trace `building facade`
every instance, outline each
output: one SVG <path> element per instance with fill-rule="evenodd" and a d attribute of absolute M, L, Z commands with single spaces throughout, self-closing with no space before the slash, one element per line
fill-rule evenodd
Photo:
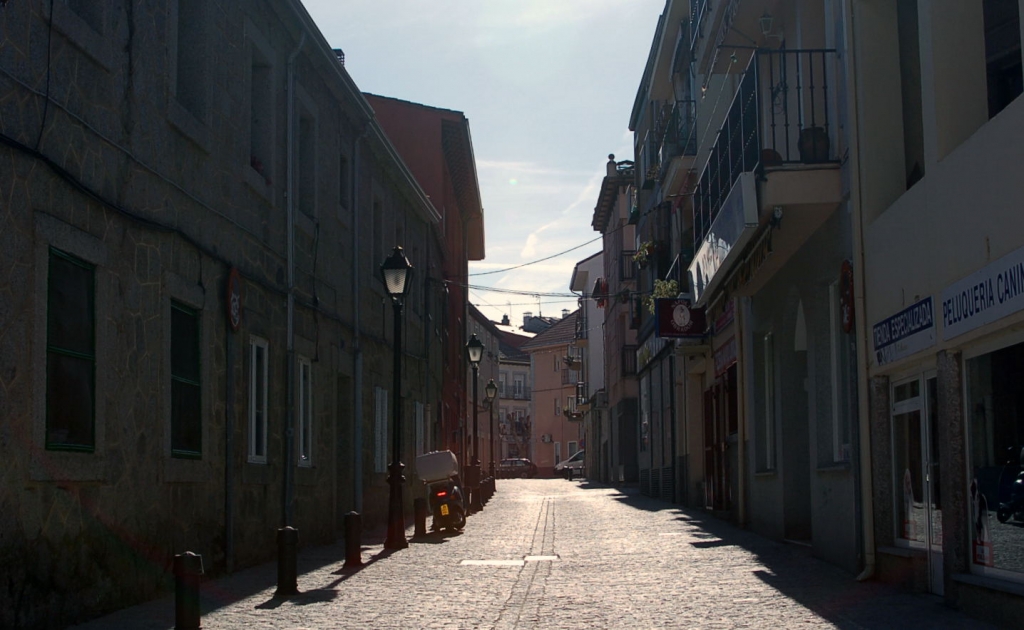
<path fill-rule="evenodd" d="M 639 325 L 635 307 L 638 295 L 636 291 L 635 226 L 629 220 L 637 195 L 633 160 L 615 161 L 614 155 L 610 155 L 592 219 L 592 228 L 602 234 L 603 272 L 593 290 L 595 305 L 604 311 L 601 332 L 605 358 L 604 366 L 605 398 L 594 401 L 593 409 L 600 413 L 595 418 L 593 434 L 587 437 L 592 446 L 588 458 L 588 475 L 605 483 L 636 483 L 639 478 L 637 463 L 637 440 L 639 429 L 637 418 L 638 388 L 636 377 L 637 343 L 636 331 Z"/>
<path fill-rule="evenodd" d="M 585 438 L 583 431 L 582 415 L 576 411 L 577 391 L 581 364 L 579 350 L 575 344 L 576 327 L 577 321 L 574 312 L 564 317 L 523 345 L 521 349 L 529 354 L 532 378 L 531 405 L 531 458 L 537 466 L 539 476 L 552 476 L 556 465 L 576 452 Z"/>
<path fill-rule="evenodd" d="M 534 334 L 513 328 L 506 316 L 497 327 L 501 330 L 498 387 L 498 410 L 500 441 L 500 459 L 511 458 L 532 458 L 532 450 L 530 405 L 533 380 L 531 374 L 529 354 L 521 349 L 524 344 L 533 338 Z"/>
<path fill-rule="evenodd" d="M 666 2 L 629 122 L 636 139 L 636 240 L 639 302 L 651 297 L 681 297 L 703 313 L 708 328 L 702 344 L 659 338 L 653 306 L 639 307 L 638 368 L 640 379 L 640 484 L 647 493 L 711 510 L 765 535 L 808 543 L 816 555 L 854 572 L 862 565 L 864 518 L 858 489 L 862 481 L 855 437 L 858 417 L 856 348 L 852 319 L 853 226 L 848 192 L 852 166 L 847 159 L 849 146 L 847 24 L 839 2 L 693 2 Z"/>
<path fill-rule="evenodd" d="M 859 90 L 856 106 L 858 176 L 851 184 L 851 196 L 859 201 L 858 227 L 863 258 L 856 271 L 862 279 L 864 311 L 857 314 L 866 366 L 870 434 L 873 559 L 875 572 L 882 578 L 941 595 L 954 606 L 1008 627 L 1019 624 L 1022 612 L 1024 534 L 1010 487 L 1020 468 L 1024 429 L 1021 390 L 1024 312 L 1021 299 L 1024 225 L 1019 219 L 1018 204 L 1024 191 L 1015 166 L 1022 156 L 1019 139 L 1024 113 L 1019 2 L 967 2 L 852 3 L 851 30 Z"/>
<path fill-rule="evenodd" d="M 582 415 L 584 437 L 579 443 L 579 449 L 587 449 L 588 444 L 598 445 L 607 442 L 608 418 L 607 393 L 605 387 L 604 317 L 603 303 L 599 305 L 597 295 L 604 295 L 604 255 L 601 251 L 577 263 L 570 279 L 569 289 L 578 295 L 579 308 L 576 313 L 575 343 L 580 361 L 579 374 L 576 395 L 576 412 Z M 584 467 L 587 475 L 599 475 L 602 469 L 599 450 L 589 449 L 584 453 Z M 607 472 L 607 458 L 604 463 Z"/>
<path fill-rule="evenodd" d="M 466 251 L 447 247 L 444 219 L 378 124 L 373 111 L 299 2 L 155 0 L 141 3 L 22 2 L 1 7 L 7 44 L 0 48 L 0 71 L 7 95 L 0 120 L 0 193 L 4 199 L 0 285 L 0 370 L 3 389 L 0 437 L 0 564 L 9 587 L 0 591 L 0 627 L 61 627 L 153 596 L 171 585 L 172 556 L 187 550 L 202 554 L 206 574 L 214 575 L 272 559 L 277 527 L 295 525 L 303 545 L 332 542 L 347 511 L 361 511 L 367 524 L 383 521 L 393 431 L 394 324 L 378 268 L 398 243 L 415 268 L 402 315 L 401 392 L 402 458 L 409 462 L 442 402 L 446 349 L 444 312 L 457 312 L 443 288 L 445 268 Z M 50 54 L 37 54 L 45 40 Z"/>

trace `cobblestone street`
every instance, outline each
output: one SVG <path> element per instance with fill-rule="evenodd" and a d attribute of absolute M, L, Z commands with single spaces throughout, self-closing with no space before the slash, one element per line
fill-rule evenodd
<path fill-rule="evenodd" d="M 498 492 L 482 512 L 470 518 L 464 534 L 445 537 L 435 534 L 411 540 L 408 550 L 384 553 L 379 540 L 364 540 L 364 568 L 343 570 L 344 544 L 304 550 L 299 557 L 299 596 L 284 600 L 274 599 L 276 565 L 269 564 L 203 584 L 203 629 L 228 628 L 780 628 L 807 627 L 868 628 L 990 628 L 944 606 L 938 598 L 897 593 L 878 583 L 859 583 L 845 573 L 811 557 L 804 547 L 770 541 L 701 514 L 616 489 L 579 481 L 551 480 L 498 480 Z M 91 630 L 132 628 L 161 630 L 174 628 L 173 596 L 138 606 L 78 627 Z"/>

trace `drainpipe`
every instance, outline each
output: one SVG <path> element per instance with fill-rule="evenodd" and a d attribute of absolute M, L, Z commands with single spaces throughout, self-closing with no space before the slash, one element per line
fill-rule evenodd
<path fill-rule="evenodd" d="M 306 34 L 304 31 L 296 48 L 288 57 L 287 66 L 287 190 L 286 194 L 287 262 L 287 370 L 285 436 L 283 507 L 284 526 L 292 525 L 294 521 L 294 460 L 294 401 L 295 379 L 294 330 L 294 226 L 295 172 L 294 164 L 295 118 L 294 103 L 295 61 L 305 42 Z"/>
<path fill-rule="evenodd" d="M 351 275 L 353 302 L 354 340 L 353 423 L 352 459 L 353 463 L 353 493 L 354 511 L 362 514 L 363 492 L 363 451 L 362 447 L 363 435 L 363 351 L 361 341 L 360 312 L 360 259 L 356 254 L 360 249 L 359 213 L 355 210 L 359 199 L 359 185 L 361 178 L 361 151 L 363 140 L 366 136 L 369 128 L 367 123 L 353 143 L 353 184 L 351 188 L 351 208 L 353 213 L 352 246 L 352 270 Z"/>
<path fill-rule="evenodd" d="M 748 420 L 748 386 L 752 388 L 752 383 L 748 383 L 748 369 L 752 369 L 753 363 L 751 348 L 748 337 L 747 322 L 747 316 L 750 305 L 750 297 L 736 300 L 735 310 L 736 328 L 736 338 L 739 345 L 738 352 L 739 362 L 737 368 L 737 388 L 736 399 L 738 418 L 737 455 L 738 496 L 737 519 L 739 527 L 746 527 L 746 502 L 748 481 L 746 475 L 746 432 Z"/>
<path fill-rule="evenodd" d="M 853 163 L 850 206 L 853 235 L 853 249 L 855 321 L 857 342 L 858 386 L 858 460 L 857 465 L 860 483 L 861 519 L 860 527 L 862 531 L 864 559 L 864 570 L 856 577 L 859 582 L 874 577 L 876 565 L 873 520 L 873 485 L 871 476 L 870 417 L 867 371 L 867 346 L 868 332 L 865 303 L 865 270 L 863 246 L 863 218 L 861 206 L 861 165 L 859 157 L 859 110 L 857 102 L 859 96 L 855 57 L 850 52 L 854 47 L 854 25 L 852 3 L 845 3 L 847 76 L 851 84 L 852 113 L 850 123 L 850 159 Z"/>

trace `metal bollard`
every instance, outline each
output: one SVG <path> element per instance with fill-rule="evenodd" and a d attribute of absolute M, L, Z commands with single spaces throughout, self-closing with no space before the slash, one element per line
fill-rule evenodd
<path fill-rule="evenodd" d="M 355 567 L 362 566 L 361 551 L 361 517 L 359 513 L 353 511 L 346 514 L 344 518 L 344 530 L 346 559 L 343 567 Z"/>
<path fill-rule="evenodd" d="M 416 498 L 414 502 L 415 528 L 414 536 L 426 536 L 427 502 L 425 498 Z"/>
<path fill-rule="evenodd" d="M 278 587 L 274 597 L 282 597 L 297 594 L 297 546 L 298 532 L 296 528 L 289 526 L 277 529 L 278 555 Z"/>
<path fill-rule="evenodd" d="M 180 630 L 198 630 L 200 626 L 199 589 L 200 577 L 203 573 L 202 556 L 188 551 L 174 556 L 173 567 L 175 582 L 175 629 Z"/>

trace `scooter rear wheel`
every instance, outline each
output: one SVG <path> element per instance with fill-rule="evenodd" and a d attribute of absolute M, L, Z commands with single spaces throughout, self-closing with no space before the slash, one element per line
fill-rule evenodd
<path fill-rule="evenodd" d="M 1007 508 L 1002 508 L 1002 507 L 997 510 L 997 518 L 1000 523 L 1004 523 L 1008 522 L 1012 514 L 1012 512 Z"/>

